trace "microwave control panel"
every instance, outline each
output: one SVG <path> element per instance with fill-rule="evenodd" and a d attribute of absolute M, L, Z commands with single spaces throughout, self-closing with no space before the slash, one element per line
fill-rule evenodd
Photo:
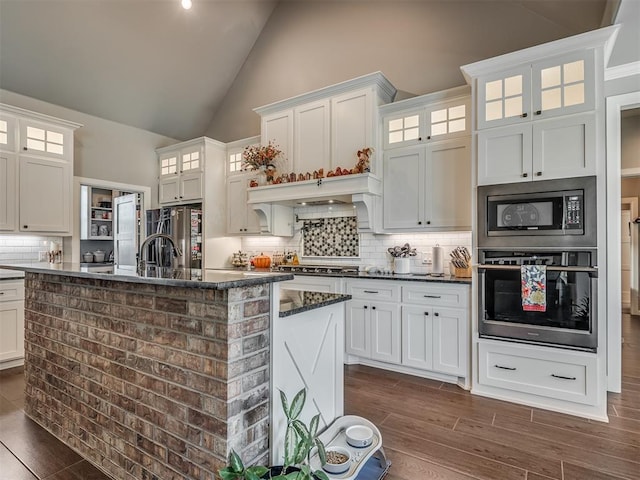
<path fill-rule="evenodd" d="M 571 195 L 565 197 L 565 228 L 570 229 L 581 229 L 583 221 L 583 210 L 582 212 L 583 199 L 583 195 Z"/>

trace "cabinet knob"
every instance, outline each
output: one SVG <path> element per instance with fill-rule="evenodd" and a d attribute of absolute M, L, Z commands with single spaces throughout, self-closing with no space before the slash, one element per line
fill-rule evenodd
<path fill-rule="evenodd" d="M 424 314 L 425 316 L 429 316 L 429 312 L 424 312 Z"/>
<path fill-rule="evenodd" d="M 374 306 L 372 306 L 372 310 L 375 310 L 377 308 Z"/>
<path fill-rule="evenodd" d="M 426 224 L 429 225 L 431 224 L 431 221 L 427 221 Z"/>
<path fill-rule="evenodd" d="M 28 229 L 28 225 L 23 225 L 23 227 L 24 229 Z"/>
<path fill-rule="evenodd" d="M 522 176 L 523 177 L 525 178 L 528 177 L 528 173 L 523 173 Z"/>
<path fill-rule="evenodd" d="M 541 110 L 537 110 L 536 112 L 535 110 L 535 115 L 541 115 L 542 113 L 542 111 Z"/>
<path fill-rule="evenodd" d="M 364 309 L 368 309 L 368 305 L 367 307 L 365 304 Z"/>
<path fill-rule="evenodd" d="M 434 312 L 434 316 L 439 316 L 439 313 L 438 312 Z"/>
<path fill-rule="evenodd" d="M 430 140 L 431 138 L 431 136 L 427 136 L 427 140 Z"/>
<path fill-rule="evenodd" d="M 24 151 L 27 151 L 28 149 L 25 145 L 23 148 Z"/>
<path fill-rule="evenodd" d="M 542 176 L 542 171 L 538 171 L 537 173 L 536 171 L 536 176 Z"/>
<path fill-rule="evenodd" d="M 182 196 L 178 197 L 181 199 L 184 197 Z"/>
<path fill-rule="evenodd" d="M 418 141 L 422 141 L 422 137 L 418 137 Z"/>
<path fill-rule="evenodd" d="M 422 223 L 422 221 L 418 221 L 418 225 L 421 225 Z"/>
<path fill-rule="evenodd" d="M 524 118 L 528 117 L 528 113 L 524 112 L 526 113 L 522 113 L 521 116 L 523 118 Z"/>
<path fill-rule="evenodd" d="M 177 200 L 179 198 L 176 196 L 173 198 Z"/>

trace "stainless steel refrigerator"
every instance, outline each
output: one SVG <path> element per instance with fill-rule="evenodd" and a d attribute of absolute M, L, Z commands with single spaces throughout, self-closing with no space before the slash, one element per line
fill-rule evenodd
<path fill-rule="evenodd" d="M 202 210 L 200 206 L 181 206 L 177 207 L 168 207 L 146 211 L 146 234 L 163 233 L 169 235 L 182 254 L 175 258 L 170 243 L 162 238 L 150 243 L 147 255 L 147 265 L 155 265 L 163 267 L 185 268 L 202 269 Z"/>

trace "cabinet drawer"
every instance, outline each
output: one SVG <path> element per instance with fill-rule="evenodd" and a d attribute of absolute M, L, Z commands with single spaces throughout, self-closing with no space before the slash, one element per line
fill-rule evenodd
<path fill-rule="evenodd" d="M 12 301 L 16 300 L 20 300 L 24 299 L 24 281 L 0 281 L 0 302 Z"/>
<path fill-rule="evenodd" d="M 380 300 L 389 301 L 400 301 L 400 286 L 390 283 L 382 281 L 347 281 L 346 293 L 350 294 L 355 298 Z"/>
<path fill-rule="evenodd" d="M 597 361 L 595 355 L 526 346 L 487 344 L 479 342 L 479 383 L 496 387 L 563 400 L 587 404 L 596 404 Z"/>
<path fill-rule="evenodd" d="M 403 303 L 410 303 L 422 305 L 438 306 L 459 307 L 466 308 L 469 303 L 470 290 L 469 286 L 463 285 L 444 285 L 430 284 L 425 282 L 402 286 L 402 299 Z"/>

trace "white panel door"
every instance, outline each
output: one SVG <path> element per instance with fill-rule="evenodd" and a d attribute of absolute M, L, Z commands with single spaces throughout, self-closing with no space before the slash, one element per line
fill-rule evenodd
<path fill-rule="evenodd" d="M 347 353 L 365 358 L 371 358 L 371 339 L 370 320 L 368 303 L 363 301 L 354 299 L 348 302 L 346 310 L 346 344 L 345 349 Z"/>
<path fill-rule="evenodd" d="M 467 358 L 466 354 L 467 332 L 467 316 L 466 311 L 457 309 L 450 309 L 437 307 L 433 309 L 433 370 L 454 375 L 465 376 Z"/>
<path fill-rule="evenodd" d="M 331 133 L 332 154 L 331 156 L 332 168 L 339 166 L 343 168 L 353 168 L 357 162 L 357 152 L 366 147 L 374 147 L 373 127 L 374 129 L 372 90 L 364 89 L 331 98 L 331 116 L 332 120 Z"/>
<path fill-rule="evenodd" d="M 24 301 L 12 301 L 10 302 L 0 302 L 0 361 L 4 361 L 24 357 Z"/>
<path fill-rule="evenodd" d="M 402 309 L 402 364 L 408 366 L 422 369 L 431 370 L 433 366 L 433 314 L 432 309 L 425 307 L 410 307 L 404 306 Z"/>
<path fill-rule="evenodd" d="M 480 131 L 478 135 L 478 185 L 486 185 L 530 181 L 531 177 L 532 147 L 532 129 L 530 123 Z"/>
<path fill-rule="evenodd" d="M 325 175 L 331 169 L 330 154 L 330 103 L 328 99 L 301 106 L 294 110 L 294 148 L 295 154 L 293 171 L 300 173 L 311 173 L 323 167 Z"/>
<path fill-rule="evenodd" d="M 427 156 L 426 186 L 423 193 L 426 197 L 424 218 L 430 227 L 466 227 L 471 228 L 471 150 L 470 137 L 463 137 L 427 145 Z"/>
<path fill-rule="evenodd" d="M 371 358 L 376 360 L 399 364 L 401 361 L 401 329 L 400 306 L 397 304 L 377 302 L 369 305 L 371 328 Z"/>
<path fill-rule="evenodd" d="M 631 210 L 621 210 L 621 293 L 622 303 L 627 306 L 629 306 L 631 302 L 631 234 Z"/>
<path fill-rule="evenodd" d="M 16 184 L 17 180 L 16 171 L 16 158 L 14 154 L 9 154 L 0 152 L 0 231 L 11 231 L 16 230 Z"/>
<path fill-rule="evenodd" d="M 137 195 L 138 194 L 131 194 L 114 198 L 113 234 L 114 242 L 114 261 L 117 266 L 121 268 L 128 267 L 135 269 L 137 265 L 138 241 Z"/>
<path fill-rule="evenodd" d="M 291 171 L 293 166 L 292 164 L 294 156 L 293 133 L 293 110 L 288 110 L 284 111 L 262 117 L 261 128 L 261 142 L 264 147 L 270 142 L 278 147 L 283 152 L 279 167 L 283 171 Z"/>
<path fill-rule="evenodd" d="M 71 189 L 70 180 L 70 164 L 22 155 L 20 159 L 19 173 L 20 183 L 20 201 L 19 206 L 20 230 L 26 232 L 51 232 L 68 233 L 70 229 L 70 193 Z"/>
<path fill-rule="evenodd" d="M 587 113 L 583 114 L 556 118 L 533 123 L 533 180 L 541 180 L 592 175 L 596 175 L 596 157 L 595 114 Z"/>
<path fill-rule="evenodd" d="M 423 221 L 424 197 L 426 193 L 424 189 L 425 161 L 426 155 L 424 147 L 410 147 L 384 152 L 384 174 L 383 221 L 385 229 L 402 228 L 416 228 L 422 225 Z"/>

